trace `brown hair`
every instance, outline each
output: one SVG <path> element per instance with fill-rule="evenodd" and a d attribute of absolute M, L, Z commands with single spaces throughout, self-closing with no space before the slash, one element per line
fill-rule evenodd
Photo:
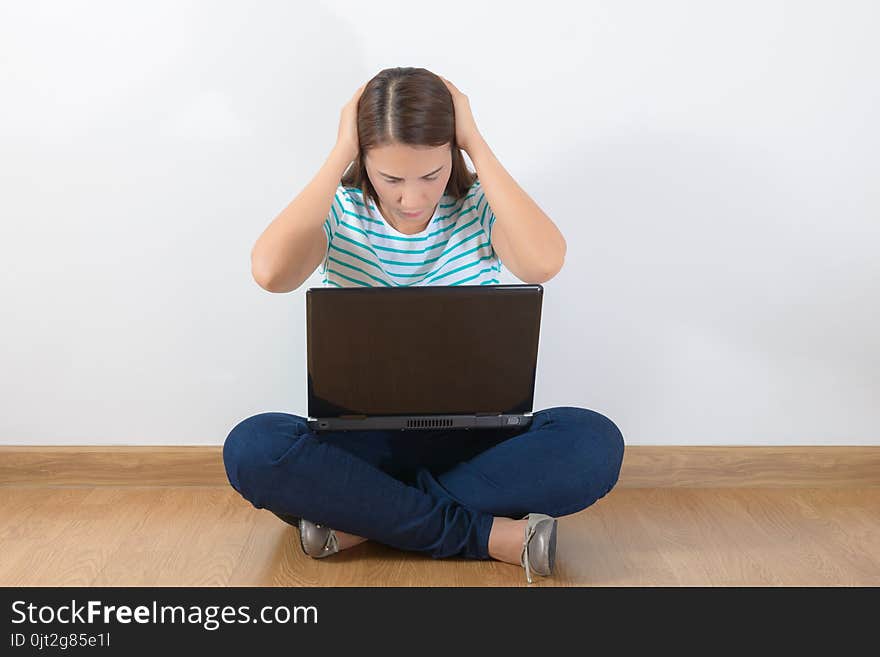
<path fill-rule="evenodd" d="M 438 147 L 450 143 L 452 171 L 444 193 L 456 199 L 460 199 L 478 178 L 477 174 L 468 169 L 455 138 L 455 121 L 452 95 L 440 77 L 424 68 L 398 67 L 382 70 L 367 83 L 358 102 L 357 111 L 357 124 L 359 151 L 354 161 L 342 176 L 341 185 L 360 189 L 366 202 L 376 205 L 377 194 L 367 174 L 364 158 L 365 153 L 372 148 L 398 144 L 417 146 Z"/>

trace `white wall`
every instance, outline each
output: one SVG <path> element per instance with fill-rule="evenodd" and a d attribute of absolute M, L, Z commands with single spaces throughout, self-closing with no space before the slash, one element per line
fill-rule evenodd
<path fill-rule="evenodd" d="M 2 314 L 0 350 L 0 442 L 7 444 L 220 444 L 237 421 L 264 410 L 305 414 L 304 289 L 278 295 L 262 291 L 250 277 L 249 251 L 262 230 L 311 179 L 335 141 L 340 109 L 358 86 L 387 66 L 421 66 L 445 76 L 468 95 L 479 127 L 503 165 L 563 230 L 569 249 L 563 273 L 546 285 L 535 409 L 569 404 L 601 411 L 617 422 L 629 444 L 880 444 L 880 258 L 878 4 L 870 2 L 600 2 L 436 3 L 336 1 L 322 2 L 8 2 L 0 5 L 0 245 Z"/>

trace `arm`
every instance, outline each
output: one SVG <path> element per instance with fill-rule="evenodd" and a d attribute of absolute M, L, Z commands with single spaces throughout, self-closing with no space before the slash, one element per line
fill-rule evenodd
<path fill-rule="evenodd" d="M 566 241 L 551 219 L 545 214 L 508 173 L 482 138 L 478 138 L 466 151 L 474 164 L 487 200 L 496 217 L 492 230 L 492 245 L 502 261 L 517 278 L 527 283 L 543 283 L 554 277 L 562 268 L 566 251 Z"/>
<path fill-rule="evenodd" d="M 341 176 L 352 161 L 342 149 L 334 148 L 324 164 L 314 178 L 286 208 L 267 227 L 256 242 L 251 253 L 251 266 L 254 279 L 261 287 L 271 292 L 287 292 L 297 289 L 315 270 L 323 259 L 327 246 L 326 236 L 322 226 L 330 211 Z"/>

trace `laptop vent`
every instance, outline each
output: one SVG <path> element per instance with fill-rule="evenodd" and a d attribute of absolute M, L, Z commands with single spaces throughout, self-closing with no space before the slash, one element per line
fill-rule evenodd
<path fill-rule="evenodd" d="M 451 418 L 439 419 L 413 419 L 407 420 L 406 428 L 436 428 L 451 427 L 453 423 Z"/>

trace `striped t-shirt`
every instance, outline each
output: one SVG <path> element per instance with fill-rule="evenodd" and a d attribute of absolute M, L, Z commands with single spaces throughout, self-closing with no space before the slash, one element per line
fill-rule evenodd
<path fill-rule="evenodd" d="M 358 188 L 338 186 L 330 212 L 323 225 L 327 239 L 327 250 L 320 270 L 325 286 L 347 287 L 366 286 L 438 286 L 499 284 L 498 277 L 502 264 L 491 244 L 491 233 L 495 218 L 477 179 L 462 199 L 443 194 L 425 231 L 411 235 L 402 234 L 388 223 L 373 204 L 366 206 L 361 192 Z"/>

